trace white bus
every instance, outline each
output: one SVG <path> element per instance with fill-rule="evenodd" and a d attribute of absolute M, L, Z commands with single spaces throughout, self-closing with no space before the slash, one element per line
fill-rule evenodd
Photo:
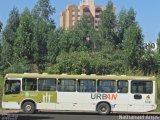
<path fill-rule="evenodd" d="M 111 112 L 146 112 L 155 110 L 157 106 L 156 103 L 156 81 L 155 77 L 135 76 L 118 76 L 106 75 L 102 76 L 96 75 L 62 75 L 40 74 L 35 74 L 7 74 L 5 77 L 5 84 L 3 97 L 2 104 L 2 109 L 22 109 L 24 113 L 29 113 L 29 114 L 33 113 L 38 110 L 55 110 L 88 111 L 96 111 L 100 114 L 108 114 Z"/>

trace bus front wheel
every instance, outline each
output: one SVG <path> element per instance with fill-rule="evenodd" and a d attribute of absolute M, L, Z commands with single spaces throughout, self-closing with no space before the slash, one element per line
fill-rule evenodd
<path fill-rule="evenodd" d="M 110 114 L 111 109 L 109 105 L 110 104 L 104 103 L 100 103 L 98 106 L 97 110 L 99 114 L 103 115 Z"/>
<path fill-rule="evenodd" d="M 25 102 L 22 107 L 23 113 L 28 114 L 33 114 L 35 111 L 35 107 L 34 103 L 30 102 Z"/>

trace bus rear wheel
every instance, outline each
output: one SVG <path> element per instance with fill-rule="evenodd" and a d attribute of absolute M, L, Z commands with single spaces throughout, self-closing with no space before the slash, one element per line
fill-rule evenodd
<path fill-rule="evenodd" d="M 35 111 L 35 107 L 34 103 L 30 102 L 25 102 L 22 107 L 23 113 L 28 114 L 33 114 Z"/>
<path fill-rule="evenodd" d="M 100 103 L 98 106 L 97 110 L 99 114 L 104 115 L 110 114 L 111 109 L 109 105 L 110 104 L 104 103 Z"/>

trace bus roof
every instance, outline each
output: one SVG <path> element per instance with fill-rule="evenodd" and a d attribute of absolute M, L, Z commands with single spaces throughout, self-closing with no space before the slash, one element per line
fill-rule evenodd
<path fill-rule="evenodd" d="M 71 75 L 63 74 L 65 75 L 61 74 L 57 75 L 58 74 L 47 74 L 45 73 L 46 74 L 30 73 L 24 74 L 26 73 L 22 74 L 6 74 L 5 78 L 59 78 L 64 79 L 62 78 L 67 79 L 100 79 L 115 80 L 156 80 L 156 79 L 153 75 L 152 77 L 144 76 L 129 76 L 123 75 L 119 76 L 115 75 Z"/>

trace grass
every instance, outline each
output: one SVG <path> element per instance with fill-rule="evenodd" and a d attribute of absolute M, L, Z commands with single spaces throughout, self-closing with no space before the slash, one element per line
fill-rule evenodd
<path fill-rule="evenodd" d="M 157 110 L 155 111 L 160 112 L 160 79 L 158 79 L 157 84 Z"/>
<path fill-rule="evenodd" d="M 158 99 L 158 103 L 157 104 L 158 106 L 156 112 L 160 112 L 160 99 Z"/>

